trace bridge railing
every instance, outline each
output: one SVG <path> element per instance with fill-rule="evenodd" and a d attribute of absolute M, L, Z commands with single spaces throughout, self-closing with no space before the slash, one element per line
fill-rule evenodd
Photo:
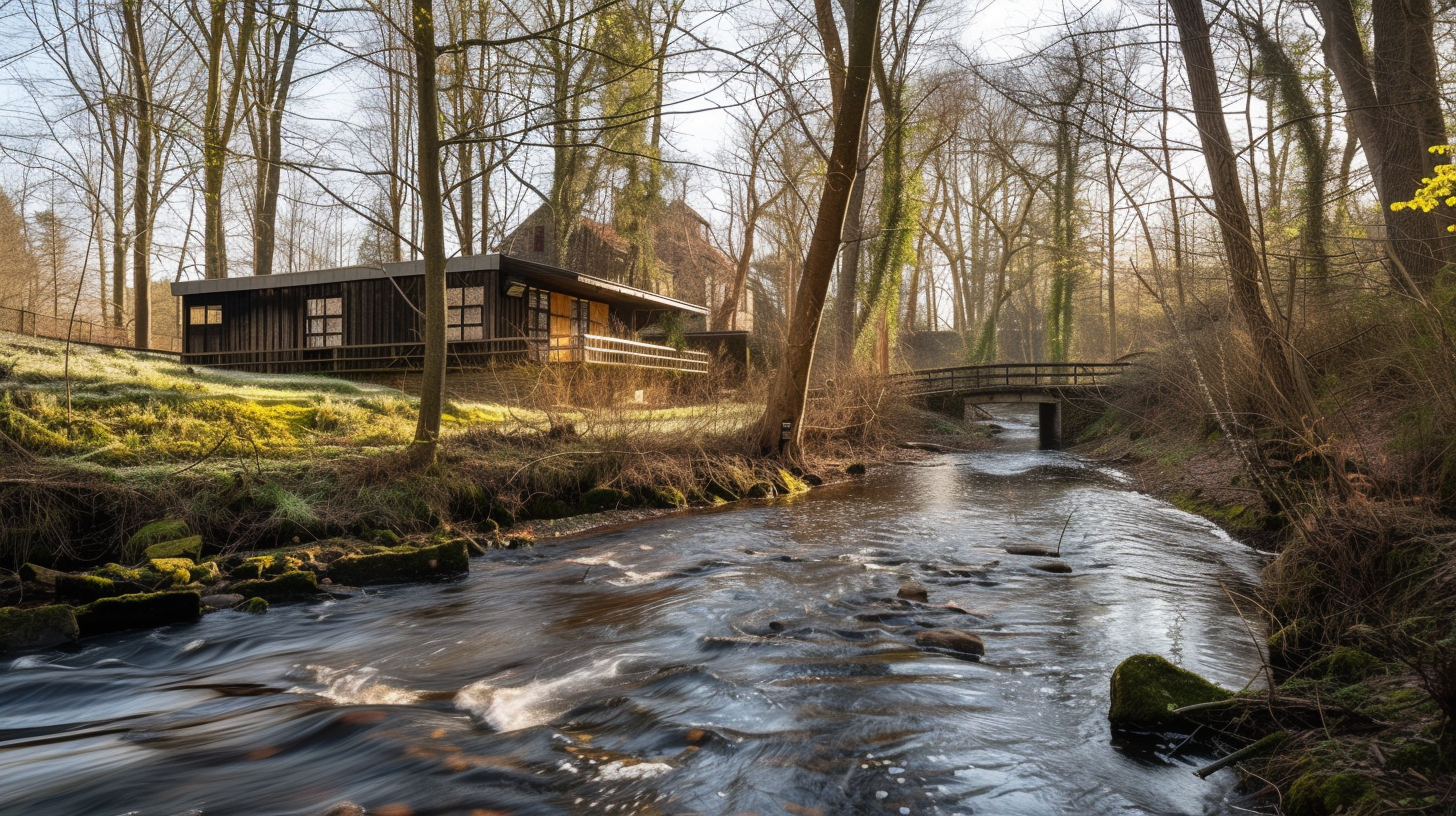
<path fill-rule="evenodd" d="M 1067 387 L 1079 388 L 1104 386 L 1109 384 L 1126 369 L 1128 363 L 1036 363 L 1032 364 L 1001 364 L 924 369 L 892 375 L 890 379 L 903 396 L 923 396 L 939 394 L 972 394 L 980 392 Z"/>

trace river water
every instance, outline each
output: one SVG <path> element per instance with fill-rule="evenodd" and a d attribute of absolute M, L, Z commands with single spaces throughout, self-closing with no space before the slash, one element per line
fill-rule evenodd
<path fill-rule="evenodd" d="M 1257 672 L 1257 649 L 1225 591 L 1248 591 L 1256 580 L 1261 558 L 1208 523 L 1125 487 L 1122 475 L 1061 453 L 1035 451 L 1035 430 L 1014 416 L 992 450 L 875 469 L 863 479 L 745 508 L 662 518 L 625 529 L 474 559 L 469 578 L 447 584 L 383 588 L 359 599 L 276 607 L 263 616 L 221 611 L 194 625 L 88 640 L 75 651 L 24 655 L 0 661 L 0 814 L 393 814 L 1210 814 L 1243 812 L 1229 770 L 1200 781 L 1189 771 L 1206 760 L 1173 741 L 1128 741 L 1111 733 L 1105 717 L 1110 670 L 1126 655 L 1154 651 L 1226 685 L 1241 687 Z M 928 626 L 956 627 L 983 636 L 987 653 L 979 663 L 915 649 L 914 635 Z M 1050 559 L 1006 553 L 1005 547 L 1054 547 L 1060 536 L 1068 575 L 1031 568 Z M 895 599 L 905 578 L 928 588 L 928 605 Z"/>

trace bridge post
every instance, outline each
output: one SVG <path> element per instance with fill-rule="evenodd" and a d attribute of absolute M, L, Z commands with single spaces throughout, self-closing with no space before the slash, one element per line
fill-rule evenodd
<path fill-rule="evenodd" d="M 1039 413 L 1039 448 L 1046 450 L 1060 450 L 1062 446 L 1061 419 L 1061 405 L 1060 401 L 1038 403 Z"/>

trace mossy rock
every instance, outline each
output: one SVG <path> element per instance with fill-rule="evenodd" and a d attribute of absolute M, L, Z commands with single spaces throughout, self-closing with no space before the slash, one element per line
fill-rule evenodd
<path fill-rule="evenodd" d="M 139 568 L 129 568 L 113 563 L 109 563 L 93 572 L 97 575 L 114 581 L 127 582 L 140 582 L 144 576 L 144 571 Z"/>
<path fill-rule="evenodd" d="M 514 512 L 503 504 L 497 501 L 492 504 L 488 518 L 496 523 L 501 527 L 510 527 L 517 521 L 516 516 Z"/>
<path fill-rule="evenodd" d="M 1349 811 L 1362 804 L 1374 804 L 1379 801 L 1372 782 L 1361 774 L 1346 772 L 1327 776 L 1316 772 L 1301 775 L 1291 786 L 1283 798 L 1283 810 L 1286 816 L 1326 816 L 1344 811 Z"/>
<path fill-rule="evenodd" d="M 163 542 L 146 547 L 142 554 L 148 559 L 173 559 L 184 558 L 194 562 L 200 559 L 201 555 L 202 543 L 200 535 Z"/>
<path fill-rule="evenodd" d="M 528 518 L 547 520 L 565 518 L 576 515 L 576 510 L 560 499 L 548 496 L 536 496 L 526 503 L 524 509 Z"/>
<path fill-rule="evenodd" d="M 47 648 L 78 639 L 79 629 L 74 610 L 69 605 L 59 604 L 27 609 L 11 607 L 0 608 L 0 652 L 13 650 Z"/>
<path fill-rule="evenodd" d="M 1183 717 L 1170 713 L 1176 709 L 1197 704 L 1227 700 L 1233 693 L 1213 684 L 1196 674 L 1174 665 L 1160 656 L 1148 654 L 1130 656 L 1114 670 L 1111 680 L 1111 705 L 1108 716 L 1114 726 L 1145 730 L 1181 729 L 1188 723 Z"/>
<path fill-rule="evenodd" d="M 253 597 L 246 600 L 234 607 L 238 611 L 253 614 L 259 614 L 267 612 L 269 608 L 269 602 L 261 597 Z"/>
<path fill-rule="evenodd" d="M 243 581 L 232 588 L 233 592 L 249 598 L 260 598 L 270 602 L 280 602 L 314 598 L 319 592 L 317 578 L 313 573 L 305 571 L 291 571 L 271 579 Z"/>
<path fill-rule="evenodd" d="M 521 531 L 504 535 L 504 546 L 508 549 L 516 549 L 528 547 L 532 547 L 536 544 L 536 539 L 534 535 L 525 531 Z"/>
<path fill-rule="evenodd" d="M 1391 752 L 1388 765 L 1390 769 L 1397 771 L 1413 770 L 1427 776 L 1431 776 L 1449 773 L 1456 770 L 1456 735 L 1450 735 L 1436 744 L 1411 740 Z"/>
<path fill-rule="evenodd" d="M 650 489 L 650 500 L 652 505 L 659 508 L 670 509 L 682 508 L 688 506 L 688 500 L 680 489 L 670 486 L 661 486 Z"/>
<path fill-rule="evenodd" d="M 810 489 L 810 485 L 807 481 L 796 476 L 788 471 L 780 468 L 777 472 L 777 479 L 779 488 L 782 493 L 789 495 L 793 495 L 805 492 Z"/>
<path fill-rule="evenodd" d="M 382 529 L 371 531 L 368 536 L 370 543 L 388 547 L 397 546 L 402 543 L 402 538 L 392 530 Z"/>
<path fill-rule="evenodd" d="M 598 487 L 587 491 L 581 498 L 580 505 L 583 510 L 590 513 L 606 511 L 628 506 L 633 502 L 630 494 L 624 491 L 606 487 Z"/>
<path fill-rule="evenodd" d="M 760 499 L 773 497 L 775 494 L 774 486 L 769 482 L 765 481 L 759 481 L 751 483 L 744 492 L 744 497 L 749 498 Z"/>
<path fill-rule="evenodd" d="M 144 526 L 128 538 L 124 550 L 130 559 L 140 559 L 146 549 L 157 544 L 185 539 L 191 534 L 185 522 L 174 520 L 162 520 L 152 522 Z"/>
<path fill-rule="evenodd" d="M 329 566 L 328 574 L 336 584 L 359 586 L 429 580 L 468 573 L 469 567 L 468 551 L 463 542 L 457 541 L 409 551 L 346 556 L 335 561 Z"/>
<path fill-rule="evenodd" d="M 302 566 L 303 561 L 281 554 L 270 554 L 245 558 L 241 564 L 233 568 L 230 572 L 230 577 L 234 579 L 259 579 L 271 576 L 277 576 L 297 569 Z"/>
<path fill-rule="evenodd" d="M 708 496 L 716 500 L 723 502 L 733 502 L 739 500 L 741 497 L 739 493 L 731 487 L 715 480 L 708 483 L 704 489 Z"/>
<path fill-rule="evenodd" d="M 175 592 L 136 593 L 101 599 L 76 609 L 75 613 L 81 637 L 86 637 L 127 630 L 152 628 L 177 623 L 195 622 L 201 615 L 200 594 L 194 591 Z"/>
<path fill-rule="evenodd" d="M 121 595 L 123 591 L 117 588 L 114 581 L 104 576 L 61 574 L 56 578 L 55 587 L 57 599 L 64 602 L 85 604 L 103 598 Z"/>
<path fill-rule="evenodd" d="M 206 584 L 212 584 L 219 580 L 221 576 L 219 568 L 215 562 L 206 562 L 191 565 L 187 568 L 192 582 L 200 582 Z"/>
<path fill-rule="evenodd" d="M 845 468 L 845 474 L 852 476 L 861 476 L 866 474 L 868 468 L 862 463 L 852 463 Z"/>

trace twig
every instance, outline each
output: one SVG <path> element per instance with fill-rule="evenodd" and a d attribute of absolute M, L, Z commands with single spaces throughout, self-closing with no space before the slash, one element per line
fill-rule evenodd
<path fill-rule="evenodd" d="M 1288 738 L 1287 732 L 1277 732 L 1266 736 L 1251 744 L 1193 772 L 1198 777 L 1204 779 L 1215 772 L 1238 762 L 1244 759 L 1274 750 Z"/>
<path fill-rule="evenodd" d="M 179 475 L 201 464 L 213 455 L 221 446 L 225 441 L 233 435 L 233 430 L 229 429 L 226 433 L 222 435 L 210 450 L 202 457 L 191 464 L 179 470 L 175 471 L 170 475 L 174 476 Z"/>
<path fill-rule="evenodd" d="M 1075 507 L 1074 510 L 1070 512 L 1060 532 L 1055 551 L 1055 557 L 1060 557 L 1060 552 L 1063 540 L 1066 530 L 1070 523 L 1075 512 Z"/>

